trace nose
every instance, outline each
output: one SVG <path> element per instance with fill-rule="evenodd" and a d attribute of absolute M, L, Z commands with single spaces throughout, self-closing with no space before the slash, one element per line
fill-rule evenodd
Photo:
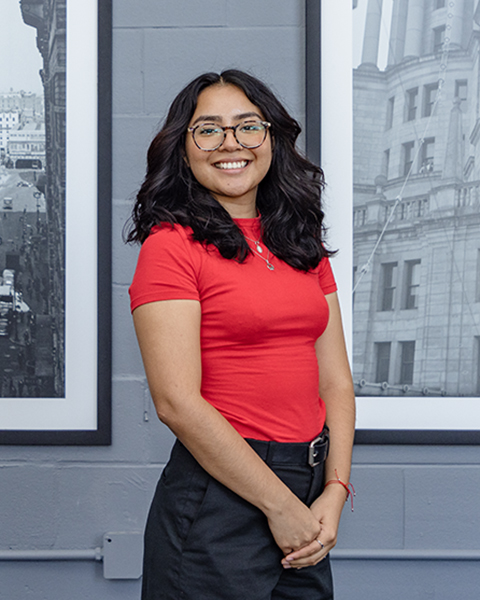
<path fill-rule="evenodd" d="M 225 128 L 225 135 L 224 140 L 220 147 L 226 150 L 236 150 L 241 146 L 238 142 L 234 134 L 233 128 Z"/>

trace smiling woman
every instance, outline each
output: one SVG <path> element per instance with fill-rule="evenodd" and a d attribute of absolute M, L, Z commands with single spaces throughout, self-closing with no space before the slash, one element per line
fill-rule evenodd
<path fill-rule="evenodd" d="M 299 154 L 294 145 L 301 129 L 264 84 L 241 71 L 231 70 L 218 75 L 210 72 L 191 82 L 174 100 L 164 125 L 149 148 L 147 175 L 137 197 L 129 240 L 143 243 L 130 293 L 134 321 L 150 390 L 159 417 L 178 438 L 155 494 L 145 532 L 143 600 L 162 597 L 243 600 L 245 577 L 249 577 L 249 600 L 332 598 L 332 583 L 328 553 L 335 544 L 339 520 L 348 485 L 354 425 L 354 396 L 343 337 L 335 284 L 323 240 L 322 171 Z"/>
<path fill-rule="evenodd" d="M 186 142 L 186 160 L 196 180 L 212 193 L 213 197 L 226 209 L 233 218 L 257 217 L 256 200 L 258 186 L 269 170 L 272 158 L 271 140 L 266 127 L 261 125 L 264 120 L 259 108 L 252 104 L 240 89 L 232 85 L 219 84 L 207 88 L 199 95 L 196 109 L 193 115 Z M 255 126 L 251 148 L 239 143 L 239 139 L 249 138 L 253 133 L 246 133 L 251 125 Z M 213 132 L 217 132 L 216 138 L 220 138 L 211 150 L 200 146 L 209 143 L 213 136 Z M 204 121 L 215 122 L 217 127 L 207 129 Z M 199 128 L 194 126 L 201 121 Z M 243 129 L 235 129 L 241 125 Z M 248 116 L 251 120 L 245 121 Z"/>

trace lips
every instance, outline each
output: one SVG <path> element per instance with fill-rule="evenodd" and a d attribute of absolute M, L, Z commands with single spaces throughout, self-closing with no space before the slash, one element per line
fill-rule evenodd
<path fill-rule="evenodd" d="M 218 169 L 222 170 L 226 170 L 241 169 L 246 167 L 249 162 L 248 160 L 242 160 L 240 161 L 223 161 L 214 163 L 214 166 Z"/>

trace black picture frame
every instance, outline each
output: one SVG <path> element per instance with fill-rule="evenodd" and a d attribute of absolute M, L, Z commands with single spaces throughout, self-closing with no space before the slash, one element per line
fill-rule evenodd
<path fill-rule="evenodd" d="M 97 26 L 96 73 L 92 73 L 92 86 L 96 86 L 97 120 L 93 119 L 92 136 L 97 159 L 96 172 L 96 182 L 92 181 L 92 189 L 96 189 L 96 198 L 90 200 L 96 204 L 96 223 L 91 225 L 96 229 L 90 233 L 97 246 L 96 255 L 97 263 L 91 278 L 92 289 L 96 289 L 96 310 L 91 319 L 91 326 L 95 331 L 96 347 L 90 348 L 92 355 L 96 355 L 95 373 L 90 373 L 93 384 L 88 402 L 96 404 L 96 417 L 91 420 L 96 422 L 88 427 L 71 427 L 51 429 L 3 428 L 0 418 L 0 445 L 87 445 L 98 446 L 111 444 L 111 227 L 111 176 L 112 72 L 112 0 L 89 0 L 94 14 L 98 16 Z M 75 361 L 75 353 L 70 353 L 69 361 Z M 83 391 L 76 389 L 76 396 L 81 398 Z M 67 140 L 68 136 L 68 99 L 67 101 Z M 70 147 L 75 147 L 75 140 L 70 140 Z M 69 9 L 69 0 L 66 4 L 68 21 Z M 82 27 L 81 23 L 69 26 Z M 89 412 L 94 416 L 95 408 Z M 67 191 L 68 189 L 68 168 L 67 170 Z M 45 399 L 36 398 L 40 403 Z M 48 402 L 44 403 L 48 411 Z M 69 158 L 67 151 L 67 167 Z M 66 203 L 68 209 L 68 193 Z M 66 313 L 66 321 L 70 317 Z"/>
<path fill-rule="evenodd" d="M 334 61 L 338 71 L 348 69 L 351 76 L 351 47 L 346 49 L 347 58 L 342 62 L 335 50 L 341 47 L 349 30 L 345 25 L 346 9 L 346 3 L 337 3 L 328 6 L 320 0 L 306 0 L 306 150 L 309 157 L 314 163 L 322 165 L 324 141 L 322 134 L 322 118 L 327 110 L 326 106 L 332 97 L 338 101 L 339 97 L 339 90 L 331 85 L 321 86 L 324 75 L 321 59 L 327 56 Z M 364 445 L 372 444 L 385 445 L 476 445 L 480 443 L 480 429 L 454 428 L 449 417 L 452 410 L 456 410 L 454 398 L 447 404 L 448 398 L 430 398 L 430 403 L 424 398 L 409 399 L 425 405 L 424 415 L 436 408 L 432 401 L 443 402 L 441 427 L 429 429 L 420 427 L 416 428 L 382 428 L 372 418 L 372 426 L 368 426 L 368 418 L 361 418 L 363 425 L 357 428 L 354 443 Z M 335 247 L 339 249 L 340 268 L 336 270 L 335 257 L 333 264 L 338 283 L 338 274 L 343 280 L 344 285 L 339 285 L 340 299 L 344 296 L 346 307 L 350 307 L 351 298 L 346 299 L 351 292 L 351 265 L 352 236 L 350 236 L 349 242 L 345 244 L 345 235 L 335 237 L 342 242 Z M 333 30 L 339 41 L 335 49 L 322 50 L 322 16 L 326 28 Z M 327 18 L 322 10 L 328 8 L 330 18 L 334 11 L 343 12 L 343 21 L 327 22 Z M 348 326 L 351 321 L 351 311 L 343 310 L 346 324 L 347 341 L 351 342 L 351 333 Z M 363 411 L 364 401 L 369 399 L 357 398 L 358 413 Z M 342 136 L 338 135 L 333 141 L 330 137 L 328 143 L 343 144 Z M 351 11 L 358 3 L 354 0 L 347 5 Z M 344 214 L 352 207 L 343 205 L 341 210 Z M 343 121 L 349 121 L 343 114 L 336 114 Z M 343 169 L 349 163 L 347 158 L 343 162 Z M 466 404 L 461 410 L 468 411 L 468 404 Z M 399 396 L 398 403 L 405 401 Z M 404 411 L 410 408 L 406 405 Z"/>

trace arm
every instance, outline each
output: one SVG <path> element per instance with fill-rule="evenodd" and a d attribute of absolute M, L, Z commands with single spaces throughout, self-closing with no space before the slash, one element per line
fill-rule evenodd
<path fill-rule="evenodd" d="M 265 513 L 275 540 L 285 554 L 308 544 L 317 537 L 320 531 L 319 521 L 312 513 L 282 482 L 217 410 L 200 396 L 201 379 L 200 328 L 201 315 L 200 302 L 193 300 L 168 300 L 143 305 L 134 310 L 134 323 L 152 397 L 159 417 L 174 433 L 209 474 Z"/>
<path fill-rule="evenodd" d="M 352 379 L 345 346 L 339 303 L 336 292 L 326 296 L 330 311 L 329 322 L 325 331 L 316 343 L 316 351 L 319 367 L 319 392 L 326 405 L 327 423 L 330 430 L 330 445 L 329 454 L 325 464 L 325 481 L 336 479 L 335 469 L 343 482 L 349 482 L 355 422 L 355 399 Z M 342 509 L 346 499 L 346 490 L 340 484 L 334 484 L 327 487 L 311 507 L 312 512 L 318 520 L 321 526 L 319 538 L 324 545 L 324 550 L 316 541 L 287 557 L 283 561 L 296 568 L 314 564 L 323 558 L 336 544 L 337 533 Z"/>

